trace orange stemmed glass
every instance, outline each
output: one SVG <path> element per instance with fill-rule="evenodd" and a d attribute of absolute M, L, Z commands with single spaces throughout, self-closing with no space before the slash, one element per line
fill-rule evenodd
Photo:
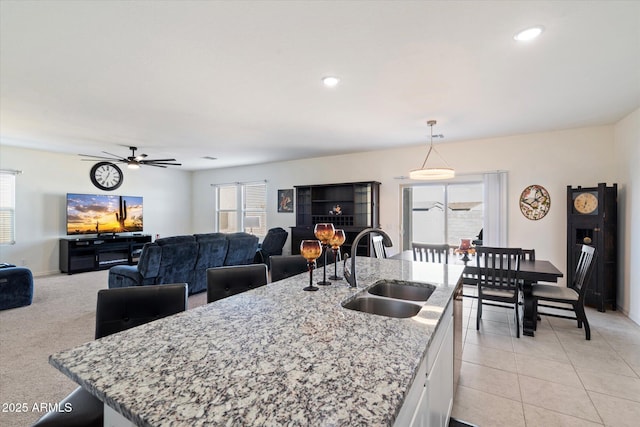
<path fill-rule="evenodd" d="M 335 232 L 334 224 L 328 223 L 317 223 L 314 228 L 314 234 L 321 242 L 325 247 L 324 259 L 323 272 L 323 281 L 316 283 L 319 285 L 329 285 L 332 283 L 326 280 L 326 275 L 327 253 L 330 239 L 334 236 Z"/>
<path fill-rule="evenodd" d="M 303 288 L 303 290 L 308 291 L 316 291 L 320 288 L 313 286 L 312 276 L 315 265 L 315 261 L 322 253 L 322 246 L 320 241 L 316 240 L 303 240 L 300 245 L 300 254 L 307 260 L 308 264 L 309 273 L 310 281 L 308 287 Z"/>
<path fill-rule="evenodd" d="M 342 278 L 337 275 L 337 257 L 340 246 L 344 244 L 346 237 L 345 233 L 343 229 L 336 229 L 333 237 L 329 240 L 329 244 L 333 250 L 334 260 L 334 275 L 328 278 L 331 280 L 342 280 Z"/>

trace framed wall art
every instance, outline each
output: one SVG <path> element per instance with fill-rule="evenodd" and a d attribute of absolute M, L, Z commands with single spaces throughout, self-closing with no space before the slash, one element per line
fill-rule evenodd
<path fill-rule="evenodd" d="M 278 212 L 287 213 L 293 213 L 293 195 L 294 189 L 282 189 L 278 191 Z"/>

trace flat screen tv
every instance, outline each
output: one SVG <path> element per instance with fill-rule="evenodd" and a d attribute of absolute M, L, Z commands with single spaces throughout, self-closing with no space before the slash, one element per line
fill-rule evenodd
<path fill-rule="evenodd" d="M 109 234 L 139 232 L 143 232 L 143 198 L 134 196 L 102 195 L 78 194 L 68 193 L 66 200 L 66 217 L 67 235 L 104 234 Z"/>

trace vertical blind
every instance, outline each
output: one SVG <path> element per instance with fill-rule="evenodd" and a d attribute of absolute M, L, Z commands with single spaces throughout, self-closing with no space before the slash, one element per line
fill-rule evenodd
<path fill-rule="evenodd" d="M 15 175 L 20 172 L 15 171 L 0 171 L 0 244 L 15 244 Z"/>
<path fill-rule="evenodd" d="M 497 171 L 483 174 L 484 180 L 484 219 L 483 242 L 484 246 L 506 247 L 508 243 L 507 234 L 508 226 L 507 222 L 508 214 L 507 172 L 503 171 Z"/>

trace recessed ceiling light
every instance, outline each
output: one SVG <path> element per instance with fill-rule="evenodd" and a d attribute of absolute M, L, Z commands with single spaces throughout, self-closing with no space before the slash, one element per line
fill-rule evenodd
<path fill-rule="evenodd" d="M 515 40 L 520 41 L 529 41 L 534 39 L 538 37 L 543 31 L 545 27 L 539 26 L 534 26 L 521 31 L 517 33 L 514 37 Z"/>
<path fill-rule="evenodd" d="M 322 79 L 323 84 L 327 87 L 333 87 L 337 86 L 340 81 L 341 80 L 337 77 L 333 76 L 327 76 Z"/>

